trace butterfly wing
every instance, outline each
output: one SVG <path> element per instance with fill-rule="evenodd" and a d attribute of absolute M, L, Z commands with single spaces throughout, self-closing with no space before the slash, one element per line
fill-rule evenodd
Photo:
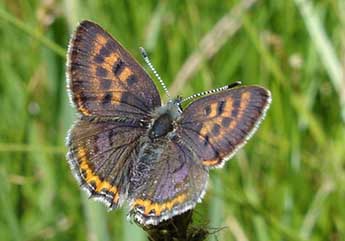
<path fill-rule="evenodd" d="M 205 166 L 212 167 L 219 167 L 237 151 L 255 131 L 263 118 L 271 100 L 270 92 L 264 88 L 256 86 L 243 86 L 234 88 L 215 94 L 201 98 L 189 105 L 183 113 L 177 129 L 178 134 L 185 144 L 193 150 Z"/>
<path fill-rule="evenodd" d="M 196 160 L 196 156 L 187 148 L 179 143 L 168 140 L 161 140 L 144 148 L 137 163 L 133 168 L 134 172 L 131 179 L 130 198 L 131 213 L 137 221 L 145 225 L 151 224 L 155 225 L 176 215 L 191 209 L 200 201 L 205 191 L 208 177 L 208 170 Z"/>
<path fill-rule="evenodd" d="M 119 122 L 94 122 L 79 120 L 71 129 L 67 138 L 68 152 L 67 156 L 72 170 L 80 184 L 92 197 L 102 201 L 111 208 L 119 206 L 126 198 L 128 187 L 129 169 L 136 155 L 140 136 L 144 134 L 146 130 L 135 123 Z"/>
<path fill-rule="evenodd" d="M 76 106 L 77 110 L 84 116 L 99 117 L 125 118 L 134 119 L 145 119 L 152 110 L 161 104 L 160 97 L 158 92 L 153 82 L 148 75 L 128 52 L 114 39 L 98 25 L 89 21 L 83 21 L 77 28 L 71 41 L 69 46 L 68 57 L 68 67 L 67 76 L 71 100 Z"/>

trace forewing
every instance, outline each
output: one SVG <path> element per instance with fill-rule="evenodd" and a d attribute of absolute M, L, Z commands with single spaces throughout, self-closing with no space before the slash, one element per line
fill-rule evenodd
<path fill-rule="evenodd" d="M 256 130 L 270 104 L 271 99 L 270 92 L 264 88 L 256 86 L 245 86 L 230 89 L 222 92 L 201 98 L 192 103 L 183 113 L 177 129 L 178 134 L 185 144 L 193 150 L 205 166 L 214 167 L 220 166 L 236 152 Z"/>
<path fill-rule="evenodd" d="M 201 199 L 204 194 L 206 188 L 208 175 L 208 170 L 195 159 L 196 158 L 190 150 L 184 146 L 170 141 L 163 143 L 159 142 L 145 149 L 145 151 L 137 162 L 139 166 L 135 166 L 136 173 L 131 180 L 132 189 L 130 188 L 131 213 L 137 221 L 145 225 L 151 224 L 155 225 L 174 216 L 182 213 L 193 208 Z"/>
<path fill-rule="evenodd" d="M 129 169 L 132 164 L 137 152 L 139 137 L 146 131 L 138 125 L 134 123 L 118 122 L 92 122 L 80 120 L 70 129 L 67 141 L 68 151 L 67 157 L 73 172 L 80 184 L 92 197 L 104 202 L 110 208 L 117 207 L 126 199 L 129 183 Z"/>
<path fill-rule="evenodd" d="M 68 67 L 67 76 L 69 81 L 68 85 L 70 90 L 71 100 L 76 106 L 77 110 L 84 116 L 98 116 L 96 117 L 108 116 L 122 118 L 124 117 L 134 119 L 145 119 L 150 111 L 161 104 L 159 94 L 153 82 L 147 74 L 128 52 L 113 38 L 98 25 L 89 21 L 83 21 L 77 28 L 70 42 L 68 54 Z"/>

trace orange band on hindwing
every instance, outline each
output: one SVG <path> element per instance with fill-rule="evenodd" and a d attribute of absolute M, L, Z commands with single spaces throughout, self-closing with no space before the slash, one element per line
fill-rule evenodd
<path fill-rule="evenodd" d="M 150 200 L 146 199 L 136 199 L 131 207 L 136 208 L 143 208 L 143 214 L 146 215 L 154 214 L 156 216 L 160 216 L 164 210 L 170 210 L 178 204 L 182 203 L 186 200 L 187 196 L 185 193 L 183 193 L 166 202 L 160 203 L 155 203 Z"/>
<path fill-rule="evenodd" d="M 104 194 L 109 193 L 113 195 L 113 203 L 118 203 L 119 199 L 119 193 L 117 187 L 112 185 L 107 181 L 103 180 L 101 180 L 99 176 L 94 173 L 90 165 L 89 166 L 86 152 L 87 153 L 85 149 L 79 146 L 78 151 L 79 165 L 82 178 L 86 181 L 87 184 L 93 188 L 96 193 Z"/>

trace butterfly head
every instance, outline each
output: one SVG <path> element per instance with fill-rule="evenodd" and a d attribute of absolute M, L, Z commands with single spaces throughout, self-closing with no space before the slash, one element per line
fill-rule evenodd
<path fill-rule="evenodd" d="M 177 112 L 182 113 L 183 109 L 182 108 L 182 102 L 183 98 L 181 96 L 177 96 L 177 97 L 173 99 L 168 101 L 167 105 L 171 105 L 170 108 L 175 109 Z"/>

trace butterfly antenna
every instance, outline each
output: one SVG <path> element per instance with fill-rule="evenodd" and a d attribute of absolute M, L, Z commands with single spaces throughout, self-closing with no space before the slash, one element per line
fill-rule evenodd
<path fill-rule="evenodd" d="M 144 60 L 151 70 L 156 77 L 159 81 L 165 92 L 169 99 L 171 99 L 171 97 L 168 91 L 168 89 L 167 87 L 161 78 L 156 70 L 153 66 L 147 54 L 147 53 L 143 47 L 140 47 L 140 49 L 142 56 L 144 59 Z"/>
<path fill-rule="evenodd" d="M 192 99 L 206 95 L 207 95 L 219 92 L 236 87 L 237 86 L 242 84 L 242 82 L 240 81 L 235 81 L 235 82 L 225 86 L 218 88 L 201 92 L 197 93 L 183 99 L 182 100 L 180 103 L 182 103 L 186 101 L 188 101 Z"/>

